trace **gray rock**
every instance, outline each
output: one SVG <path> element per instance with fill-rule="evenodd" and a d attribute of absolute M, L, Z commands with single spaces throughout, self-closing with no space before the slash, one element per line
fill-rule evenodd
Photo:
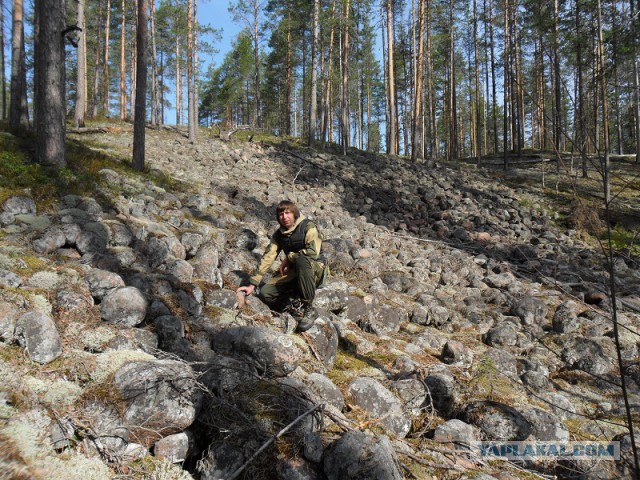
<path fill-rule="evenodd" d="M 59 226 L 64 234 L 65 236 L 65 243 L 71 246 L 75 246 L 78 237 L 82 231 L 81 227 L 74 223 L 66 223 L 68 224 L 63 224 Z"/>
<path fill-rule="evenodd" d="M 569 441 L 569 432 L 560 419 L 556 415 L 534 407 L 522 409 L 523 415 L 532 427 L 531 434 L 539 441 L 550 441 L 565 442 Z"/>
<path fill-rule="evenodd" d="M 212 242 L 206 242 L 199 248 L 195 256 L 189 260 L 194 270 L 194 278 L 206 281 L 213 284 L 217 285 L 222 289 L 223 283 L 221 273 L 219 269 L 219 256 L 218 247 Z"/>
<path fill-rule="evenodd" d="M 36 205 L 33 199 L 29 197 L 23 196 L 12 196 L 5 201 L 2 206 L 3 212 L 16 215 L 23 214 L 36 214 Z"/>
<path fill-rule="evenodd" d="M 236 248 L 241 249 L 252 251 L 259 246 L 259 239 L 258 235 L 254 232 L 250 230 L 245 228 L 238 233 L 236 237 L 235 244 Z"/>
<path fill-rule="evenodd" d="M 172 315 L 163 315 L 154 319 L 153 324 L 158 337 L 158 345 L 160 349 L 183 356 L 188 351 L 188 343 L 185 338 L 185 331 L 183 323 L 181 319 Z"/>
<path fill-rule="evenodd" d="M 125 452 L 130 436 L 130 431 L 126 424 L 121 418 L 118 412 L 114 406 L 102 401 L 93 400 L 86 403 L 83 410 L 85 415 L 84 420 L 91 429 L 92 434 L 96 437 L 96 444 L 100 445 L 104 452 L 116 458 L 121 456 Z"/>
<path fill-rule="evenodd" d="M 276 467 L 277 476 L 278 480 L 324 480 L 326 477 L 316 470 L 315 466 L 304 460 L 307 458 L 305 454 L 304 458 L 296 457 L 283 457 L 278 459 Z"/>
<path fill-rule="evenodd" d="M 110 239 L 109 244 L 113 246 L 119 246 L 124 247 L 128 246 L 133 242 L 134 236 L 130 229 L 127 226 L 120 222 L 114 221 L 109 221 L 104 223 L 109 227 L 110 231 Z"/>
<path fill-rule="evenodd" d="M 171 258 L 170 253 L 170 248 L 168 243 L 166 240 L 167 237 L 161 237 L 152 236 L 147 238 L 146 247 L 146 253 L 149 263 L 152 268 L 156 268 L 164 263 Z"/>
<path fill-rule="evenodd" d="M 47 364 L 54 360 L 62 354 L 62 347 L 60 337 L 56 325 L 52 318 L 45 314 L 37 312 L 28 312 L 18 318 L 16 322 L 15 335 L 19 344 L 25 348 L 31 360 L 41 364 Z"/>
<path fill-rule="evenodd" d="M 365 301 L 360 297 L 353 297 L 348 294 L 348 285 L 343 282 L 330 282 L 322 288 L 317 290 L 314 304 L 318 307 L 325 309 L 334 313 L 340 313 L 353 321 L 357 321 L 360 317 L 359 315 L 349 315 L 348 311 L 350 300 L 363 305 Z M 364 306 L 361 308 L 366 309 Z"/>
<path fill-rule="evenodd" d="M 0 269 L 0 287 L 4 287 L 15 288 L 19 287 L 22 283 L 22 281 L 18 275 L 8 270 Z"/>
<path fill-rule="evenodd" d="M 0 342 L 10 344 L 14 341 L 14 335 L 17 319 L 19 315 L 19 309 L 13 304 L 0 299 Z"/>
<path fill-rule="evenodd" d="M 145 318 L 148 304 L 143 294 L 135 287 L 125 287 L 114 290 L 104 297 L 100 305 L 100 314 L 102 319 L 106 322 L 134 327 L 140 324 Z"/>
<path fill-rule="evenodd" d="M 414 323 L 421 325 L 425 325 L 426 326 L 430 324 L 429 310 L 424 306 L 416 303 L 414 306 L 410 316 L 410 320 Z"/>
<path fill-rule="evenodd" d="M 516 326 L 512 323 L 507 321 L 504 321 L 492 328 L 484 335 L 484 342 L 488 345 L 496 347 L 503 346 L 515 346 L 518 342 L 518 338 Z"/>
<path fill-rule="evenodd" d="M 474 434 L 474 430 L 472 426 L 458 419 L 453 419 L 445 422 L 437 427 L 434 432 L 434 441 L 447 444 L 451 444 L 453 448 L 464 448 L 469 446 L 471 441 L 475 439 Z"/>
<path fill-rule="evenodd" d="M 200 406 L 202 396 L 195 376 L 190 366 L 181 362 L 170 360 L 155 360 L 153 361 L 136 361 L 126 364 L 115 373 L 114 385 L 126 403 L 124 418 L 136 441 L 148 447 L 164 436 L 183 431 L 193 423 Z"/>
<path fill-rule="evenodd" d="M 548 308 L 545 302 L 538 298 L 529 296 L 523 296 L 516 300 L 512 308 L 512 314 L 520 318 L 523 324 L 528 325 L 532 325 L 534 324 L 541 325 L 546 323 L 546 316 L 548 312 Z"/>
<path fill-rule="evenodd" d="M 421 414 L 427 401 L 427 391 L 424 383 L 415 378 L 407 378 L 393 382 L 392 387 L 397 396 L 403 403 L 404 409 L 416 416 Z"/>
<path fill-rule="evenodd" d="M 316 395 L 340 411 L 344 410 L 344 398 L 339 388 L 327 377 L 319 373 L 311 373 L 306 377 L 304 381 Z"/>
<path fill-rule="evenodd" d="M 236 470 L 245 463 L 245 457 L 240 449 L 234 447 L 228 444 L 222 443 L 217 444 L 213 444 L 207 449 L 207 453 L 198 463 L 197 469 L 200 474 L 200 480 L 219 480 L 225 478 L 229 478 L 233 473 Z"/>
<path fill-rule="evenodd" d="M 205 294 L 205 305 L 210 306 L 227 309 L 235 309 L 238 305 L 238 300 L 234 291 L 226 289 L 214 289 L 208 290 Z"/>
<path fill-rule="evenodd" d="M 474 356 L 472 350 L 464 345 L 463 343 L 455 340 L 449 340 L 443 347 L 441 355 L 442 361 L 447 364 L 466 365 L 470 365 L 473 361 Z"/>
<path fill-rule="evenodd" d="M 305 337 L 324 366 L 328 370 L 332 370 L 338 350 L 338 341 L 339 343 L 338 333 L 331 319 L 331 314 L 318 308 L 314 308 L 310 314 L 315 316 L 315 322 L 313 327 L 305 333 Z"/>
<path fill-rule="evenodd" d="M 516 357 L 507 350 L 498 348 L 489 348 L 484 353 L 480 359 L 480 362 L 487 361 L 491 368 L 500 373 L 500 375 L 517 382 L 518 376 L 518 365 Z"/>
<path fill-rule="evenodd" d="M 360 377 L 350 383 L 347 389 L 347 394 L 350 399 L 350 403 L 359 407 L 366 411 L 372 419 L 378 419 L 381 425 L 398 437 L 403 438 L 407 435 L 411 427 L 411 422 L 408 416 L 403 410 L 402 403 L 394 394 L 378 381 L 374 379 L 365 377 Z"/>
<path fill-rule="evenodd" d="M 489 287 L 498 289 L 511 291 L 517 288 L 520 282 L 516 278 L 511 272 L 504 272 L 497 274 L 493 274 L 487 275 L 484 279 L 484 281 Z"/>
<path fill-rule="evenodd" d="M 108 246 L 110 239 L 110 231 L 106 225 L 98 222 L 89 222 L 84 225 L 82 231 L 76 238 L 76 247 L 81 254 L 103 252 Z"/>
<path fill-rule="evenodd" d="M 356 296 L 347 296 L 343 307 L 340 311 L 340 318 L 356 323 L 366 321 L 371 314 L 371 306 L 363 298 Z"/>
<path fill-rule="evenodd" d="M 93 297 L 98 300 L 100 300 L 108 294 L 118 288 L 124 287 L 125 283 L 121 276 L 109 271 L 93 268 L 85 275 L 85 280 Z"/>
<path fill-rule="evenodd" d="M 233 327 L 222 330 L 212 338 L 212 348 L 218 352 L 247 360 L 257 368 L 259 372 L 268 376 L 281 377 L 290 374 L 300 364 L 302 353 L 291 337 L 263 327 Z"/>
<path fill-rule="evenodd" d="M 424 383 L 427 388 L 429 398 L 433 407 L 445 418 L 451 415 L 458 407 L 460 400 L 460 394 L 454 379 L 452 375 L 445 371 L 431 373 L 424 378 Z"/>
<path fill-rule="evenodd" d="M 560 333 L 570 333 L 578 331 L 581 326 L 581 322 L 577 315 L 577 311 L 578 305 L 572 301 L 567 301 L 562 303 L 557 307 L 552 320 L 552 326 L 554 331 Z"/>
<path fill-rule="evenodd" d="M 309 432 L 303 436 L 303 454 L 304 458 L 310 461 L 315 463 L 319 463 L 322 461 L 322 457 L 324 450 L 323 442 L 320 433 L 316 432 Z"/>
<path fill-rule="evenodd" d="M 0 226 L 6 227 L 5 226 L 13 225 L 16 221 L 15 214 L 5 212 L 1 212 L 0 215 Z"/>
<path fill-rule="evenodd" d="M 186 460 L 195 441 L 191 432 L 189 430 L 165 437 L 157 441 L 154 446 L 153 451 L 155 457 L 162 458 L 172 463 L 180 463 Z"/>
<path fill-rule="evenodd" d="M 169 263 L 167 266 L 166 272 L 170 275 L 174 276 L 178 281 L 186 283 L 190 283 L 193 279 L 193 268 L 191 264 L 185 260 L 178 259 Z"/>
<path fill-rule="evenodd" d="M 203 299 L 204 295 L 201 289 L 196 285 L 191 285 L 181 289 L 177 293 L 180 305 L 185 311 L 194 316 L 201 316 L 203 309 Z"/>
<path fill-rule="evenodd" d="M 330 445 L 325 452 L 322 463 L 324 473 L 329 480 L 399 480 L 403 478 L 394 450 L 388 438 L 383 435 L 373 437 L 357 430 L 351 430 Z"/>
<path fill-rule="evenodd" d="M 493 401 L 475 401 L 465 407 L 463 411 L 463 420 L 479 428 L 485 434 L 487 439 L 492 440 L 506 440 L 523 441 L 533 432 L 533 428 L 529 421 L 524 417 L 522 413 L 512 407 L 502 403 Z"/>
<path fill-rule="evenodd" d="M 571 368 L 579 370 L 595 375 L 603 375 L 611 372 L 613 368 L 612 355 L 607 354 L 602 345 L 593 339 L 579 336 L 573 336 L 567 340 L 561 353 L 562 360 L 568 364 Z"/>
<path fill-rule="evenodd" d="M 204 240 L 203 234 L 192 232 L 184 232 L 181 237 L 181 242 L 185 250 L 187 259 L 193 257 L 197 252 Z"/>
<path fill-rule="evenodd" d="M 44 254 L 49 254 L 64 246 L 66 242 L 66 236 L 62 228 L 55 226 L 45 230 L 43 234 L 33 242 L 33 248 L 37 253 Z"/>
<path fill-rule="evenodd" d="M 374 307 L 370 315 L 365 319 L 359 321 L 358 324 L 364 331 L 371 332 L 380 335 L 387 333 L 398 332 L 402 322 L 408 321 L 408 315 L 407 311 L 401 308 L 384 304 L 379 306 Z"/>

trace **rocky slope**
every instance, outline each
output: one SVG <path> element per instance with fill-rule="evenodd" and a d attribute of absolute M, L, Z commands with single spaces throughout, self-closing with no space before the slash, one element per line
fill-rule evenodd
<path fill-rule="evenodd" d="M 573 231 L 556 228 L 540 202 L 526 192 L 506 187 L 485 171 L 411 162 L 353 151 L 347 157 L 296 147 L 205 138 L 195 147 L 179 132 L 169 129 L 147 133 L 148 176 L 103 168 L 93 196 L 67 195 L 41 207 L 27 192 L 5 199 L 0 216 L 0 478 L 138 478 L 263 479 L 527 478 L 554 474 L 562 478 L 630 478 L 632 462 L 614 340 L 604 259 Z M 285 313 L 272 312 L 254 298 L 239 305 L 234 290 L 253 267 L 276 224 L 272 206 L 283 198 L 293 199 L 321 228 L 332 272 L 328 285 L 317 292 L 317 325 L 304 334 L 294 334 L 295 319 Z M 490 461 L 467 447 L 473 440 L 621 441 L 621 461 L 539 458 L 520 462 Z M 615 263 L 621 348 L 631 405 L 637 422 L 640 399 L 640 275 L 635 258 L 619 257 Z M 114 131 L 77 137 L 94 151 L 126 158 L 130 149 L 131 132 Z M 175 188 L 161 187 L 151 179 L 173 177 Z"/>

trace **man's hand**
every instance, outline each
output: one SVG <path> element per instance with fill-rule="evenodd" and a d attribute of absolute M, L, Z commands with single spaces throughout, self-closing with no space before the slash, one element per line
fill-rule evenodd
<path fill-rule="evenodd" d="M 287 274 L 290 268 L 290 263 L 288 257 L 285 256 L 282 261 L 279 269 L 279 273 L 283 276 Z"/>
<path fill-rule="evenodd" d="M 248 303 L 248 297 L 255 291 L 255 287 L 254 285 L 250 285 L 248 286 L 244 286 L 240 287 L 236 290 L 236 294 L 238 295 L 243 294 L 245 297 L 245 302 Z"/>

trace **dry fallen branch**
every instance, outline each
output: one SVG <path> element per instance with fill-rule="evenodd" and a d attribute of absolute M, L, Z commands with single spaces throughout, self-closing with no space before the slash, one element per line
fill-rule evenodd
<path fill-rule="evenodd" d="M 273 436 L 258 449 L 245 463 L 233 472 L 227 480 L 232 480 L 238 477 L 243 470 L 263 451 L 276 440 L 284 434 L 305 417 L 316 411 L 324 408 L 323 404 L 319 405 L 315 405 L 292 421 L 275 435 Z"/>

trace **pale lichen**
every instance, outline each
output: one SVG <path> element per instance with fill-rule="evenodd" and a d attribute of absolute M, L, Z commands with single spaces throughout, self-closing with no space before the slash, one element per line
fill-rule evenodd
<path fill-rule="evenodd" d="M 135 361 L 152 361 L 155 357 L 142 351 L 136 350 L 110 350 L 96 356 L 96 362 L 94 370 L 90 374 L 93 380 L 98 383 L 102 383 L 123 366 L 128 363 Z"/>

